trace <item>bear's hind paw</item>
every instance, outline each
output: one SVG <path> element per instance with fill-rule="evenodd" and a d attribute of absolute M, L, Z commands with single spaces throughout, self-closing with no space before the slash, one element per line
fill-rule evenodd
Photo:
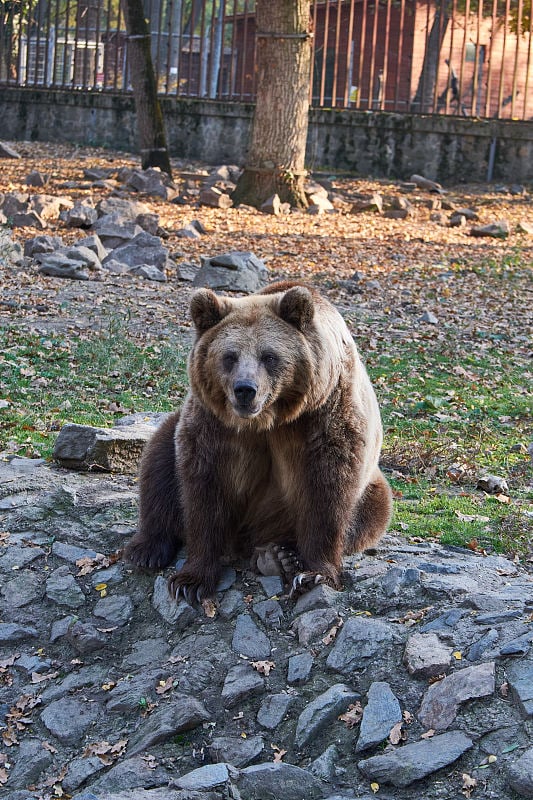
<path fill-rule="evenodd" d="M 319 573 L 310 571 L 297 573 L 292 582 L 289 594 L 289 599 L 294 600 L 303 594 L 309 591 L 318 585 L 327 581 L 326 577 Z"/>
<path fill-rule="evenodd" d="M 168 590 L 171 597 L 177 602 L 182 599 L 193 608 L 203 604 L 204 601 L 210 599 L 214 596 L 215 592 L 210 590 L 200 579 L 185 574 L 181 571 L 170 575 L 167 582 Z"/>

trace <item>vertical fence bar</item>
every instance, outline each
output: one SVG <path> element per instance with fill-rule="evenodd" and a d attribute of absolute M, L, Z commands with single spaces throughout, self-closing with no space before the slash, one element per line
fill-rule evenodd
<path fill-rule="evenodd" d="M 318 33 L 317 24 L 317 0 L 313 0 L 311 16 L 311 21 L 313 36 L 311 40 L 311 71 L 309 93 L 309 101 L 310 107 L 314 105 L 315 72 L 315 68 L 317 48 Z"/>
<path fill-rule="evenodd" d="M 248 45 L 249 15 L 248 4 L 248 0 L 244 0 L 242 35 L 242 51 L 240 77 L 239 99 L 242 100 L 245 95 L 245 85 Z M 252 70 L 254 69 L 256 59 L 255 52 L 256 44 L 254 36 L 254 48 Z M 255 82 L 253 75 L 252 76 L 252 94 Z"/>
<path fill-rule="evenodd" d="M 348 108 L 351 88 L 355 54 L 354 50 L 353 33 L 354 18 L 355 4 L 355 0 L 350 0 L 350 4 L 348 30 L 346 53 L 346 64 L 345 68 L 346 74 L 345 86 L 343 102 L 344 107 Z"/>
<path fill-rule="evenodd" d="M 326 73 L 327 55 L 329 36 L 329 22 L 330 0 L 326 0 L 324 22 L 323 48 L 322 53 L 322 58 L 320 82 L 319 106 L 325 106 L 325 85 Z"/>
<path fill-rule="evenodd" d="M 511 118 L 515 119 L 515 101 L 517 94 L 518 65 L 520 50 L 520 45 L 522 29 L 523 0 L 518 0 L 517 17 L 516 42 L 515 51 L 515 55 L 513 73 L 511 107 Z M 531 9 L 533 12 L 533 3 Z"/>
<path fill-rule="evenodd" d="M 528 47 L 526 63 L 526 74 L 524 90 L 523 112 L 522 119 L 526 119 L 528 114 L 529 88 L 529 82 L 532 63 L 533 28 L 533 5 L 530 6 L 529 21 L 529 32 Z"/>
<path fill-rule="evenodd" d="M 54 46 L 50 36 L 51 26 L 50 22 L 51 16 L 51 4 L 48 2 L 46 8 L 45 37 L 45 54 L 43 70 L 43 86 L 49 86 L 50 53 L 50 48 Z"/>
<path fill-rule="evenodd" d="M 489 42 L 488 65 L 486 85 L 485 117 L 490 117 L 492 112 L 492 82 L 495 34 L 497 23 L 497 4 L 498 0 L 493 0 L 492 7 L 491 29 Z"/>
<path fill-rule="evenodd" d="M 397 76 L 395 86 L 393 111 L 399 111 L 399 106 L 400 88 L 402 84 L 402 63 L 405 16 L 405 0 L 401 0 L 400 5 L 400 11 L 398 35 L 398 47 L 396 67 L 396 74 Z"/>
<path fill-rule="evenodd" d="M 465 108 L 463 101 L 464 85 L 464 69 L 466 53 L 466 47 L 467 41 L 470 10 L 470 0 L 466 0 L 464 16 L 465 18 L 463 40 L 461 50 L 461 59 L 459 79 L 459 109 L 463 114 L 463 108 Z"/>
<path fill-rule="evenodd" d="M 237 62 L 237 0 L 233 0 L 233 6 L 231 26 L 231 53 L 229 65 L 228 80 L 228 98 L 231 99 L 235 96 L 235 70 Z"/>
<path fill-rule="evenodd" d="M 363 79 L 364 71 L 366 40 L 366 30 L 368 18 L 368 0 L 363 0 L 362 11 L 359 61 L 357 81 L 358 90 L 357 88 L 356 106 L 357 110 L 361 107 Z"/>
<path fill-rule="evenodd" d="M 474 68 L 472 90 L 472 98 L 471 113 L 474 117 L 478 115 L 478 105 L 480 108 L 480 98 L 478 98 L 479 84 L 479 76 L 480 60 L 480 47 L 481 31 L 483 8 L 483 0 L 478 0 L 477 26 L 476 33 Z"/>
<path fill-rule="evenodd" d="M 505 54 L 508 36 L 510 4 L 510 0 L 506 0 L 505 13 L 505 19 L 503 29 L 503 36 L 501 62 L 498 91 L 498 105 L 497 116 L 502 117 L 503 103 L 504 84 L 505 72 L 504 68 L 505 60 Z"/>
<path fill-rule="evenodd" d="M 368 90 L 369 106 L 368 104 L 369 109 L 374 109 L 376 105 L 376 101 L 374 91 L 374 80 L 376 60 L 376 51 L 379 9 L 379 0 L 374 0 L 374 16 L 372 34 L 372 44 L 370 65 L 369 86 Z"/>
<path fill-rule="evenodd" d="M 435 11 L 439 14 L 438 29 L 438 40 L 437 45 L 439 49 L 439 56 L 440 54 L 448 22 L 447 4 L 448 0 L 436 0 L 440 7 L 438 12 L 436 4 Z M 431 113 L 436 113 L 438 106 L 438 98 L 440 66 L 440 56 L 436 64 Z"/>
<path fill-rule="evenodd" d="M 340 48 L 340 28 L 343 9 L 342 8 L 342 0 L 337 0 L 336 13 L 335 40 L 335 50 L 332 87 L 332 97 L 331 104 L 334 108 L 337 104 L 337 92 L 338 72 Z"/>
<path fill-rule="evenodd" d="M 382 84 L 382 94 L 381 98 L 380 109 L 384 111 L 386 104 L 387 82 L 388 70 L 388 63 L 390 44 L 391 12 L 391 0 L 387 0 L 385 27 L 385 39 L 383 51 Z"/>

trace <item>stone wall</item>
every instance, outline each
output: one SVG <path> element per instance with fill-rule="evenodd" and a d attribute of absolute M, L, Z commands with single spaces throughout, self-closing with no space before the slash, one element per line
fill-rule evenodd
<path fill-rule="evenodd" d="M 307 153 L 308 168 L 351 173 L 376 177 L 408 178 L 414 171 L 442 182 L 483 181 L 490 177 L 497 181 L 533 181 L 533 124 L 529 122 L 492 120 L 477 120 L 469 118 L 318 109 L 311 111 Z M 1 137 L 8 140 L 66 141 L 89 145 L 100 145 L 131 151 L 137 150 L 133 97 L 121 95 L 13 88 L 3 88 L 0 98 Z M 251 105 L 210 101 L 180 100 L 165 98 L 163 102 L 169 145 L 173 156 L 215 164 L 243 162 L 253 109 Z"/>

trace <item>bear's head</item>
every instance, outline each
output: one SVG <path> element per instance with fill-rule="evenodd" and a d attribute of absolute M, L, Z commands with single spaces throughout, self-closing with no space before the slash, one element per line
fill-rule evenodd
<path fill-rule="evenodd" d="M 312 293 L 304 286 L 294 286 L 278 293 L 272 286 L 265 292 L 242 298 L 219 297 L 207 289 L 197 290 L 191 301 L 191 314 L 196 330 L 197 337 L 189 359 L 189 377 L 193 394 L 225 425 L 256 430 L 267 430 L 275 425 L 295 419 L 304 409 L 313 373 L 313 356 L 308 334 L 312 327 L 315 310 Z"/>

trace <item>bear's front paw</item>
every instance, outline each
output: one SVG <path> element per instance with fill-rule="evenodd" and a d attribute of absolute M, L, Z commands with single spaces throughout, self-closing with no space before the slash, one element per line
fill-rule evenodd
<path fill-rule="evenodd" d="M 168 578 L 167 584 L 169 593 L 172 598 L 177 601 L 183 598 L 189 605 L 193 607 L 214 596 L 216 587 L 216 581 L 208 580 L 203 576 L 193 573 L 186 569 L 182 569 L 180 572 L 174 573 Z"/>
<path fill-rule="evenodd" d="M 175 555 L 175 548 L 171 547 L 167 544 L 149 539 L 137 534 L 132 539 L 125 548 L 123 554 L 124 560 L 142 569 L 155 570 L 163 568 L 167 566 L 172 562 Z"/>

